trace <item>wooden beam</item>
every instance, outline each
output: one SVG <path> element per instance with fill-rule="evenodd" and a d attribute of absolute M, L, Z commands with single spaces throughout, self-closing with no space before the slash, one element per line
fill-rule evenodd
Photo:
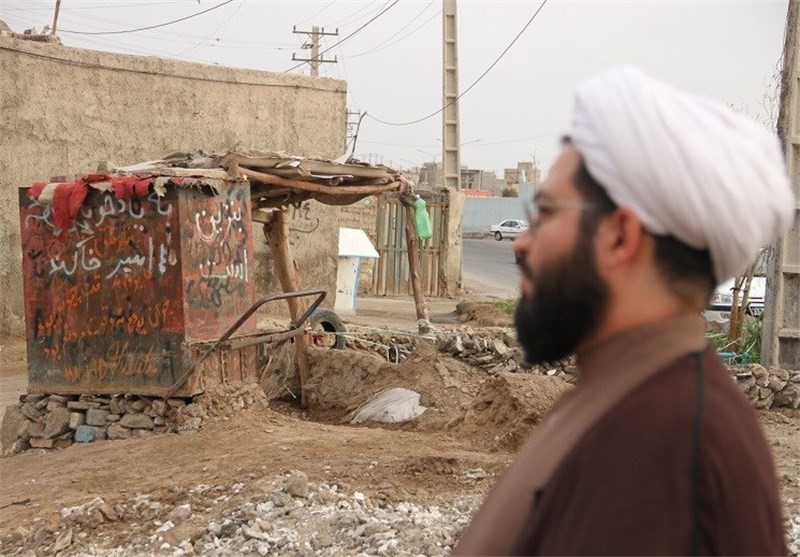
<path fill-rule="evenodd" d="M 288 224 L 289 218 L 286 210 L 273 211 L 271 221 L 264 224 L 264 230 L 273 259 L 276 273 L 279 279 L 284 292 L 294 292 L 299 291 L 299 273 L 291 255 L 288 238 L 289 231 Z M 307 407 L 305 387 L 310 376 L 310 366 L 306 349 L 308 345 L 307 335 L 303 334 L 295 337 L 295 357 L 300 378 L 301 396 L 301 407 Z M 292 321 L 296 321 L 305 311 L 304 303 L 299 298 L 289 298 L 287 301 Z"/>
<path fill-rule="evenodd" d="M 333 195 L 378 195 L 390 191 L 398 190 L 400 186 L 399 182 L 394 182 L 385 185 L 357 186 L 327 186 L 300 180 L 294 180 L 259 172 L 238 166 L 237 171 L 244 177 L 261 184 L 282 187 L 286 187 L 298 190 Z"/>
<path fill-rule="evenodd" d="M 407 245 L 408 249 L 407 253 L 409 264 L 409 269 L 415 303 L 416 314 L 419 322 L 419 334 L 426 334 L 430 331 L 429 322 L 429 312 L 424 293 L 421 286 L 420 275 L 420 264 L 418 234 L 417 233 L 414 208 L 406 205 L 406 224 L 405 228 Z"/>

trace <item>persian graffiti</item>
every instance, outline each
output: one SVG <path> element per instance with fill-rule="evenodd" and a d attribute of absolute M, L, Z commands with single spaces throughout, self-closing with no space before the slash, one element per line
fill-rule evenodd
<path fill-rule="evenodd" d="M 234 183 L 216 195 L 194 188 L 175 188 L 162 197 L 149 192 L 139 198 L 121 199 L 110 193 L 91 191 L 67 231 L 56 227 L 52 205 L 20 196 L 20 221 L 23 244 L 23 268 L 29 351 L 29 383 L 60 381 L 66 385 L 121 389 L 135 385 L 140 392 L 147 392 L 147 386 L 170 386 L 181 369 L 185 343 L 218 338 L 253 301 L 254 287 L 249 267 L 252 248 L 249 189 Z"/>

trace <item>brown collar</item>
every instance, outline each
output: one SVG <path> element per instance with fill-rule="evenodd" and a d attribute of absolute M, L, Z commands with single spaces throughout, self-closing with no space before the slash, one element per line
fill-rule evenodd
<path fill-rule="evenodd" d="M 608 381 L 620 370 L 639 370 L 660 368 L 684 354 L 702 351 L 706 346 L 704 320 L 698 315 L 687 314 L 652 323 L 620 333 L 577 354 L 577 366 L 580 374 L 578 384 L 587 386 L 598 380 Z"/>

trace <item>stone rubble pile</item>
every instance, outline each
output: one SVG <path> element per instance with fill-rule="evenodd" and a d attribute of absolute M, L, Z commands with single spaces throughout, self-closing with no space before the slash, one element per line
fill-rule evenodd
<path fill-rule="evenodd" d="M 437 506 L 407 502 L 392 502 L 381 493 L 369 496 L 337 483 L 310 483 L 305 473 L 294 471 L 261 487 L 266 481 L 247 485 L 248 479 L 228 487 L 200 485 L 178 496 L 175 504 L 166 504 L 149 495 L 139 494 L 113 506 L 98 497 L 86 504 L 62 510 L 58 521 L 47 524 L 41 519 L 0 538 L 0 553 L 10 556 L 50 555 L 59 552 L 92 556 L 132 556 L 159 555 L 175 557 L 195 556 L 271 555 L 304 556 L 362 555 L 429 556 L 447 555 L 459 534 L 482 499 L 482 493 L 459 496 Z M 240 496 L 247 488 L 255 488 L 255 495 Z M 125 542 L 119 542 L 119 529 L 126 531 Z"/>
<path fill-rule="evenodd" d="M 522 351 L 509 329 L 495 328 L 485 328 L 478 330 L 466 327 L 461 329 L 435 333 L 435 341 L 439 351 L 491 374 L 521 372 L 542 374 L 559 377 L 572 384 L 576 381 L 574 358 L 567 359 L 550 366 L 527 366 Z M 790 371 L 772 367 L 767 369 L 758 364 L 730 366 L 730 371 L 742 390 L 758 410 L 782 407 L 800 408 L 800 371 Z M 351 348 L 374 351 L 386 357 L 387 347 L 397 346 L 401 355 L 414 352 L 418 337 L 411 335 L 405 336 L 380 332 L 371 332 L 348 338 L 347 345 Z"/>
<path fill-rule="evenodd" d="M 800 371 L 790 371 L 772 367 L 767 369 L 759 364 L 751 364 L 740 366 L 731 366 L 731 371 L 738 385 L 757 409 L 766 409 L 784 407 L 797 409 L 800 405 Z"/>
<path fill-rule="evenodd" d="M 459 534 L 479 505 L 490 482 L 481 482 L 481 488 L 468 490 L 469 494 L 437 500 L 437 505 L 392 501 L 380 491 L 370 497 L 339 483 L 311 483 L 304 472 L 294 471 L 273 480 L 256 480 L 253 474 L 230 486 L 198 485 L 182 493 L 174 493 L 169 504 L 149 494 L 137 494 L 114 506 L 98 497 L 82 505 L 62 509 L 55 519 L 36 518 L 30 525 L 0 536 L 0 553 L 9 557 L 66 554 L 104 557 L 157 556 L 165 557 L 265 555 L 308 556 L 359 555 L 428 556 L 448 555 Z M 790 555 L 797 556 L 800 551 L 800 514 L 787 513 L 785 528 Z M 464 477 L 479 482 L 488 476 L 472 469 Z"/>
<path fill-rule="evenodd" d="M 193 399 L 173 398 L 166 400 L 162 398 L 131 395 L 57 395 L 23 394 L 18 404 L 7 407 L 0 428 L 0 442 L 4 456 L 14 455 L 29 449 L 62 449 L 76 443 L 143 437 L 166 433 L 191 434 L 200 430 L 207 418 L 236 411 L 262 401 L 265 397 L 261 389 L 255 384 L 233 384 L 213 386 L 208 392 Z"/>

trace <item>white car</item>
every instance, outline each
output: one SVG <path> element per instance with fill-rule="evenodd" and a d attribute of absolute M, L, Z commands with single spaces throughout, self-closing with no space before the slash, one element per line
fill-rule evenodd
<path fill-rule="evenodd" d="M 515 238 L 521 233 L 526 231 L 530 225 L 524 220 L 513 219 L 503 220 L 500 224 L 492 225 L 489 232 L 493 233 L 495 239 L 500 242 L 504 237 Z"/>
<path fill-rule="evenodd" d="M 719 322 L 727 322 L 730 318 L 730 314 L 733 301 L 733 295 L 734 279 L 730 279 L 717 287 L 713 295 L 710 303 L 705 312 L 706 319 Z M 762 316 L 764 309 L 764 300 L 766 292 L 766 278 L 762 276 L 754 276 L 750 288 L 748 305 L 746 309 L 746 314 L 757 317 Z M 741 298 L 739 302 L 741 305 Z"/>

